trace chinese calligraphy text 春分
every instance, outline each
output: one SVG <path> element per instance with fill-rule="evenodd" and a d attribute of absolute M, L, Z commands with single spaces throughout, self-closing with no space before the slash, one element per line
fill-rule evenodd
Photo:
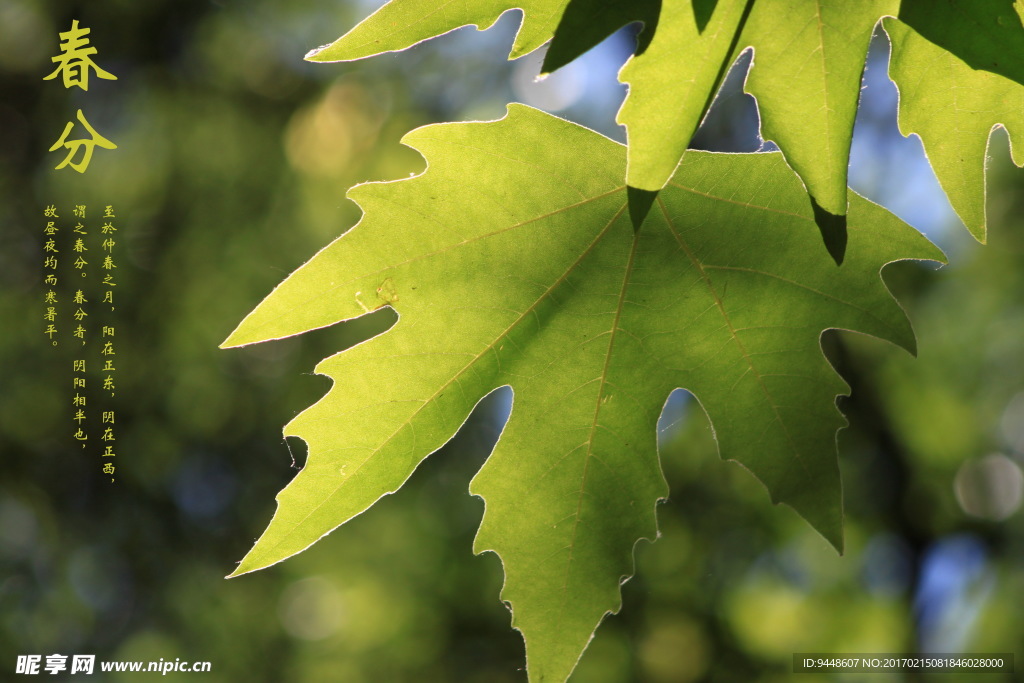
<path fill-rule="evenodd" d="M 58 66 L 42 80 L 55 79 L 60 73 L 65 89 L 77 86 L 84 91 L 88 90 L 90 74 L 94 74 L 99 78 L 109 80 L 117 80 L 116 76 L 99 67 L 91 57 L 97 53 L 97 48 L 90 46 L 87 36 L 92 29 L 80 27 L 78 20 L 73 20 L 71 30 L 58 34 L 61 39 L 60 48 L 61 53 L 51 59 Z M 61 135 L 48 150 L 52 152 L 62 148 L 66 149 L 67 153 L 63 160 L 54 167 L 56 171 L 68 167 L 80 173 L 84 173 L 90 164 L 95 148 L 116 149 L 117 145 L 99 133 L 87 120 L 82 110 L 78 108 L 76 116 L 77 121 L 86 132 L 88 136 L 72 138 L 71 135 L 76 125 L 75 121 L 68 121 Z"/>
<path fill-rule="evenodd" d="M 114 288 L 116 284 L 115 213 L 112 205 L 106 203 L 102 212 L 89 211 L 85 203 L 76 203 L 70 209 L 52 204 L 45 206 L 42 249 L 43 265 L 42 332 L 50 347 L 60 347 L 61 366 L 66 362 L 71 370 L 68 404 L 71 437 L 84 453 L 94 453 L 102 459 L 98 470 L 114 480 L 115 412 L 113 402 L 117 389 Z M 65 89 L 78 88 L 87 93 L 91 79 L 116 81 L 117 77 L 96 63 L 97 48 L 90 44 L 91 29 L 80 25 L 76 18 L 69 30 L 59 33 L 59 54 L 50 58 L 56 67 L 42 79 L 51 82 L 59 77 Z M 64 153 L 63 159 L 53 168 L 56 172 L 68 167 L 83 175 L 92 163 L 96 149 L 115 150 L 118 146 L 91 124 L 81 107 L 47 151 Z"/>

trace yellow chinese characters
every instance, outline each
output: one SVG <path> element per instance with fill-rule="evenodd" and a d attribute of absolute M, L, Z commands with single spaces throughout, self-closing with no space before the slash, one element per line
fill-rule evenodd
<path fill-rule="evenodd" d="M 117 145 L 95 131 L 85 118 L 80 108 L 77 112 L 78 120 L 89 133 L 90 138 L 67 140 L 74 126 L 74 122 L 68 122 L 61 136 L 54 145 L 50 147 L 49 151 L 55 151 L 62 146 L 69 150 L 64 160 L 55 167 L 55 171 L 69 166 L 80 173 L 84 173 L 90 163 L 94 149 L 97 145 L 106 149 L 116 149 Z M 74 159 L 79 150 L 84 150 L 77 163 Z"/>
<path fill-rule="evenodd" d="M 53 80 L 60 74 L 66 89 L 76 86 L 83 90 L 88 91 L 90 73 L 102 79 L 117 81 L 117 77 L 98 66 L 91 57 L 97 53 L 97 49 L 91 46 L 87 37 L 91 29 L 79 26 L 78 20 L 73 20 L 71 30 L 58 34 L 62 41 L 60 45 L 60 54 L 50 59 L 58 66 L 42 80 Z M 70 140 L 71 133 L 76 124 L 73 120 L 67 123 L 62 134 L 48 151 L 56 151 L 62 147 L 67 149 L 67 154 L 61 163 L 54 167 L 56 171 L 69 166 L 79 173 L 84 173 L 89 166 L 94 150 L 97 146 L 107 149 L 116 149 L 116 145 L 108 139 L 97 132 L 86 119 L 80 108 L 77 112 L 77 119 L 89 136 Z"/>
<path fill-rule="evenodd" d="M 42 80 L 54 79 L 58 74 L 62 75 L 65 89 L 76 85 L 87 92 L 90 70 L 94 71 L 100 79 L 117 80 L 115 76 L 96 65 L 91 56 L 97 53 L 97 49 L 89 45 L 89 41 L 86 37 L 92 30 L 88 28 L 79 28 L 79 20 L 73 20 L 71 29 L 58 35 L 63 41 L 60 46 L 61 54 L 50 59 L 58 65 L 56 69 Z"/>

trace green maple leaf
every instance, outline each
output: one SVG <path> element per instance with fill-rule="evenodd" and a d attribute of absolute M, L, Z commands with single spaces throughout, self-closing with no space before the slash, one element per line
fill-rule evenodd
<path fill-rule="evenodd" d="M 894 9 L 890 0 L 849 3 L 832 3 L 809 0 L 784 3 L 740 0 L 719 0 L 705 28 L 701 30 L 689 1 L 665 0 L 657 30 L 646 51 L 630 60 L 619 76 L 631 89 L 617 120 L 627 126 L 630 148 L 629 184 L 645 190 L 658 190 L 674 169 L 711 104 L 711 98 L 725 76 L 723 68 L 748 47 L 754 48 L 754 60 L 745 87 L 758 101 L 764 138 L 776 141 L 820 207 L 832 215 L 845 215 L 848 158 L 864 63 L 873 27 L 881 15 Z"/>
<path fill-rule="evenodd" d="M 1024 166 L 1024 87 L 1002 75 L 972 68 L 962 60 L 930 42 L 898 20 L 886 19 L 883 25 L 892 43 L 890 75 L 900 90 L 899 117 L 900 130 L 906 137 L 913 133 L 919 135 L 932 167 L 953 208 L 970 231 L 978 240 L 984 242 L 986 237 L 985 174 L 990 134 L 997 125 L 1005 126 L 1010 138 L 1012 158 L 1016 166 Z M 1006 54 L 1009 60 L 1020 59 L 1021 55 Z"/>
<path fill-rule="evenodd" d="M 507 575 L 502 595 L 526 641 L 529 676 L 533 681 L 562 681 L 568 676 L 602 617 L 620 608 L 620 583 L 633 572 L 633 547 L 639 538 L 656 538 L 655 504 L 669 494 L 657 455 L 656 424 L 666 398 L 678 386 L 693 392 L 713 424 L 722 458 L 739 461 L 765 484 L 773 501 L 791 505 L 834 545 L 842 549 L 842 502 L 834 435 L 845 423 L 834 402 L 847 388 L 820 352 L 819 336 L 827 327 L 861 331 L 914 350 L 910 324 L 878 275 L 893 260 L 943 258 L 923 236 L 868 200 L 852 196 L 847 260 L 840 269 L 815 248 L 818 233 L 801 184 L 779 154 L 735 155 L 690 152 L 637 231 L 628 217 L 624 147 L 591 131 L 521 105 L 512 105 L 506 118 L 495 122 L 433 125 L 413 131 L 402 140 L 427 158 L 428 170 L 413 179 L 357 186 L 348 195 L 365 210 L 361 222 L 296 271 L 260 304 L 224 343 L 235 346 L 289 336 L 391 305 L 401 317 L 389 332 L 321 362 L 315 370 L 335 380 L 329 393 L 285 428 L 309 444 L 308 464 L 278 496 L 278 509 L 269 526 L 233 575 L 260 569 L 299 552 L 404 483 L 421 461 L 449 440 L 480 399 L 502 385 L 512 386 L 515 404 L 498 444 L 470 486 L 487 504 L 474 550 L 497 552 Z"/>
<path fill-rule="evenodd" d="M 928 40 L 908 41 L 906 63 L 912 64 L 908 92 L 924 92 L 915 85 L 933 66 L 926 56 L 938 49 L 938 61 L 962 61 L 966 69 L 984 69 L 1004 76 L 999 88 L 989 86 L 990 74 L 983 72 L 960 79 L 978 88 L 970 106 L 999 111 L 1005 93 L 1016 103 L 1024 94 L 1024 28 L 1021 24 L 1022 3 L 1005 0 L 868 0 L 853 2 L 826 0 L 537 0 L 515 3 L 508 0 L 460 0 L 456 2 L 393 0 L 344 36 L 306 57 L 315 61 L 353 60 L 404 48 L 467 24 L 487 28 L 506 10 L 522 8 L 524 20 L 509 57 L 519 57 L 552 39 L 544 70 L 556 69 L 592 47 L 617 28 L 636 20 L 646 25 L 637 54 L 621 69 L 620 80 L 629 85 L 629 93 L 616 120 L 628 129 L 627 185 L 645 191 L 659 191 L 672 175 L 734 59 L 745 49 L 754 49 L 754 59 L 745 89 L 758 100 L 763 137 L 776 142 L 809 191 L 828 249 L 842 261 L 849 153 L 866 53 L 874 27 L 885 16 L 898 16 Z M 974 236 L 984 238 L 984 184 L 961 179 L 942 183 Z M 904 121 L 915 118 L 905 112 L 917 106 L 921 117 L 934 117 L 933 128 L 957 116 L 956 103 L 940 97 L 922 97 L 904 107 Z M 957 142 L 975 150 L 986 146 L 989 132 L 978 124 L 968 133 L 959 133 Z M 939 159 L 936 173 L 941 177 L 983 175 L 983 162 L 971 171 Z M 947 94 L 953 87 L 944 75 L 928 82 Z"/>

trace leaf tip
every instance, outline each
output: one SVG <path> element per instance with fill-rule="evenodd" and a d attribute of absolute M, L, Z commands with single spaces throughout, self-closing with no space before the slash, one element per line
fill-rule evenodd
<path fill-rule="evenodd" d="M 649 213 L 652 206 L 658 194 L 657 190 L 651 191 L 629 186 L 627 188 L 627 197 L 630 216 L 634 230 L 634 232 L 638 231 Z"/>
<path fill-rule="evenodd" d="M 830 507 L 820 519 L 811 521 L 813 526 L 836 551 L 841 557 L 845 552 L 845 519 L 843 497 L 840 488 L 838 503 L 834 508 Z"/>
<path fill-rule="evenodd" d="M 218 349 L 224 349 L 237 348 L 253 342 L 246 340 L 240 332 L 244 324 L 244 320 L 224 341 L 219 344 Z"/>
<path fill-rule="evenodd" d="M 809 491 L 803 491 L 795 497 L 789 496 L 781 497 L 771 494 L 773 504 L 783 504 L 795 511 L 797 515 L 807 522 L 811 528 L 833 547 L 841 557 L 845 552 L 845 521 L 843 497 L 840 483 L 837 477 L 835 484 L 840 487 L 835 492 L 834 496 L 830 501 L 809 500 Z M 811 497 L 815 497 L 817 493 L 811 493 Z"/>
<path fill-rule="evenodd" d="M 825 537 L 830 544 L 837 552 L 839 556 L 845 556 L 845 537 L 842 523 L 840 523 L 838 533 L 834 535 L 829 535 Z"/>
<path fill-rule="evenodd" d="M 343 36 L 333 42 L 321 45 L 310 50 L 303 57 L 304 61 L 319 63 L 324 63 L 346 61 L 350 61 L 336 55 L 341 47 L 339 45 L 347 36 Z"/>
<path fill-rule="evenodd" d="M 326 44 L 317 47 L 310 50 L 304 55 L 303 60 L 308 61 L 314 62 L 321 61 L 317 57 L 320 53 L 322 51 L 327 48 L 330 44 Z"/>
<path fill-rule="evenodd" d="M 811 200 L 816 226 L 817 225 L 826 249 L 835 262 L 837 266 L 841 266 L 844 261 L 848 239 L 846 214 L 835 214 L 822 207 L 812 195 Z"/>
<path fill-rule="evenodd" d="M 807 511 L 794 508 L 827 543 L 833 547 L 839 556 L 843 556 L 845 552 L 844 516 L 842 510 L 842 504 L 840 504 L 837 516 L 828 515 L 827 519 L 816 518 L 812 515 L 805 514 Z"/>
<path fill-rule="evenodd" d="M 224 577 L 226 579 L 232 579 L 251 572 L 255 569 L 246 566 L 246 557 L 241 560 L 236 562 L 236 567 L 232 572 Z"/>
<path fill-rule="evenodd" d="M 230 579 L 261 570 L 283 561 L 287 557 L 271 558 L 269 560 L 264 556 L 260 556 L 255 552 L 260 545 L 258 540 L 256 544 L 238 563 L 234 570 L 224 578 Z"/>

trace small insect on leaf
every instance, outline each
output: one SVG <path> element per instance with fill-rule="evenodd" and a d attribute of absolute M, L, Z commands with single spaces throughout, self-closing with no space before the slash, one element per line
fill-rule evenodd
<path fill-rule="evenodd" d="M 399 297 L 392 278 L 386 278 L 376 290 L 378 299 L 384 303 L 378 304 L 377 308 L 394 303 L 399 301 Z"/>

